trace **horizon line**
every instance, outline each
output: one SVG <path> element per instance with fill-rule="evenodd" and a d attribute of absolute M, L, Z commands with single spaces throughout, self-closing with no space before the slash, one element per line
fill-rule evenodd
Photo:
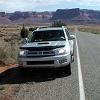
<path fill-rule="evenodd" d="M 54 12 L 58 10 L 65 10 L 70 9 L 68 10 L 72 9 L 76 9 L 85 10 L 89 10 L 100 11 L 100 10 L 92 9 L 84 8 L 86 9 L 78 8 L 59 8 L 55 10 L 47 10 L 39 11 L 33 10 L 35 11 L 29 10 L 30 11 L 26 10 L 28 11 L 24 10 L 26 11 L 18 10 L 9 12 L 11 11 L 0 11 L 0 13 L 3 12 L 8 13 L 21 12 Z"/>

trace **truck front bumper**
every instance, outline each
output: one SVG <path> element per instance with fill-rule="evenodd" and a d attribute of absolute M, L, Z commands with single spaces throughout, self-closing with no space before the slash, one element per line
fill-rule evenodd
<path fill-rule="evenodd" d="M 28 67 L 39 68 L 39 67 L 44 68 L 60 67 L 67 65 L 71 62 L 71 58 L 70 54 L 67 54 L 65 55 L 54 56 L 48 57 L 32 58 L 22 57 L 18 57 L 18 61 L 19 67 L 26 67 L 24 68 Z"/>

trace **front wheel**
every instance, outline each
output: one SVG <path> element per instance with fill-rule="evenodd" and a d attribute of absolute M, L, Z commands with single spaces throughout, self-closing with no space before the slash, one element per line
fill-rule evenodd
<path fill-rule="evenodd" d="M 62 71 L 65 75 L 69 76 L 67 75 L 71 75 L 71 64 L 70 63 L 66 66 L 62 67 Z"/>
<path fill-rule="evenodd" d="M 71 55 L 71 62 L 74 62 L 74 55 Z"/>
<path fill-rule="evenodd" d="M 19 67 L 19 71 L 21 75 L 26 75 L 27 74 L 27 70 L 28 69 L 24 68 Z"/>
<path fill-rule="evenodd" d="M 74 62 L 74 49 L 73 49 L 73 53 L 71 54 L 71 62 Z M 73 47 L 74 48 L 74 47 Z"/>

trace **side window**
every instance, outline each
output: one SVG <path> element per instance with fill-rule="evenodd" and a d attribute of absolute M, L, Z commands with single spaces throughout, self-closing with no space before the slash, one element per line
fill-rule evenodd
<path fill-rule="evenodd" d="M 65 29 L 66 34 L 68 37 L 69 39 L 70 37 L 70 35 L 67 29 Z"/>

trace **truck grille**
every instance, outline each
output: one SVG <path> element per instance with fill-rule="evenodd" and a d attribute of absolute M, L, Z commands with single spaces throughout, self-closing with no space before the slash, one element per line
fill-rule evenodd
<path fill-rule="evenodd" d="M 47 51 L 52 50 L 58 48 L 64 47 L 66 45 L 62 45 L 58 46 L 48 46 L 36 47 L 20 47 L 20 49 L 22 49 L 32 51 Z"/>
<path fill-rule="evenodd" d="M 27 61 L 27 65 L 41 65 L 50 64 L 54 64 L 54 61 Z"/>
<path fill-rule="evenodd" d="M 55 55 L 54 51 L 28 51 L 27 56 L 28 58 L 31 57 L 29 58 L 34 57 L 42 57 L 55 56 Z"/>

